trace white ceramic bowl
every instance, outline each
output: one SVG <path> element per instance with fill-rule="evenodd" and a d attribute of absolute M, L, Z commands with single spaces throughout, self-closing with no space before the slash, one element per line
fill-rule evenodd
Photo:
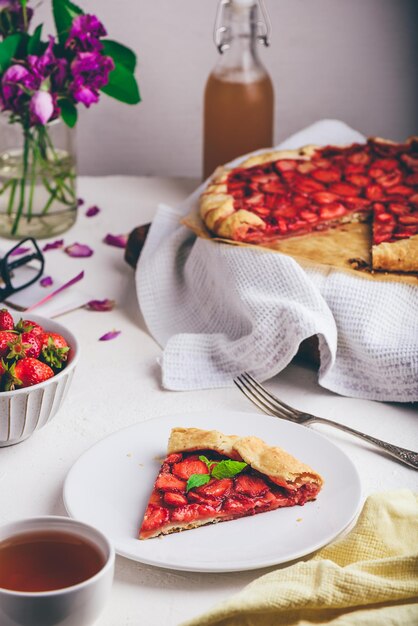
<path fill-rule="evenodd" d="M 79 357 L 79 346 L 74 334 L 64 326 L 56 321 L 29 313 L 14 316 L 16 323 L 20 318 L 29 319 L 39 324 L 47 331 L 59 333 L 65 338 L 70 348 L 69 356 L 66 367 L 53 377 L 42 383 L 28 387 L 6 392 L 0 392 L 0 447 L 12 445 L 23 441 L 50 421 L 60 409 L 69 389 Z"/>
<path fill-rule="evenodd" d="M 56 516 L 41 517 L 10 522 L 0 527 L 0 541 L 6 540 L 23 533 L 42 531 L 57 531 L 67 533 L 88 541 L 94 545 L 104 557 L 104 564 L 98 573 L 82 582 L 69 587 L 43 592 L 21 592 L 0 588 L 0 626 L 89 626 L 94 623 L 102 612 L 110 594 L 113 580 L 115 555 L 114 549 L 106 537 L 98 530 L 84 523 L 68 518 Z"/>

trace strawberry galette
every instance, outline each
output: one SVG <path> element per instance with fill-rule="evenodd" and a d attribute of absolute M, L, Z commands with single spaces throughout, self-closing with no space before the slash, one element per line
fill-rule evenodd
<path fill-rule="evenodd" d="M 139 539 L 146 539 L 208 524 L 239 518 L 294 505 L 304 505 L 307 501 L 314 500 L 321 489 L 323 482 L 321 476 L 308 466 L 300 462 L 281 448 L 269 446 L 258 437 L 241 437 L 223 434 L 216 430 L 209 431 L 192 428 L 173 428 L 168 445 L 168 455 L 163 462 L 153 488 L 139 533 Z"/>
<path fill-rule="evenodd" d="M 399 144 L 380 139 L 370 139 L 366 144 L 355 144 L 345 147 L 329 146 L 323 147 L 309 146 L 293 151 L 267 152 L 251 157 L 234 169 L 219 168 L 200 199 L 200 214 L 207 228 L 218 237 L 246 243 L 263 243 L 324 230 L 352 222 L 372 221 L 372 268 L 378 270 L 409 272 L 418 271 L 418 138 L 412 138 L 406 142 Z"/>

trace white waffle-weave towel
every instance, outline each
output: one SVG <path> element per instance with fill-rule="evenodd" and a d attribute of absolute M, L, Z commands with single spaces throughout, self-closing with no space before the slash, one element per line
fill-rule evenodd
<path fill-rule="evenodd" d="M 262 380 L 271 378 L 287 366 L 297 352 L 301 341 L 313 335 L 318 335 L 321 361 L 318 377 L 320 386 L 342 395 L 382 401 L 418 402 L 418 286 L 389 282 L 374 282 L 339 271 L 317 267 L 304 269 L 292 258 L 268 250 L 238 247 L 198 238 L 187 228 L 179 224 L 180 218 L 196 207 L 202 186 L 175 210 L 166 206 L 159 207 L 137 266 L 136 281 L 139 304 L 150 333 L 163 348 L 161 363 L 163 387 L 173 390 L 188 390 L 232 385 L 232 378 L 245 370 Z M 323 120 L 294 135 L 276 148 L 281 149 L 295 148 L 308 144 L 345 144 L 364 141 L 365 137 L 337 120 Z"/>

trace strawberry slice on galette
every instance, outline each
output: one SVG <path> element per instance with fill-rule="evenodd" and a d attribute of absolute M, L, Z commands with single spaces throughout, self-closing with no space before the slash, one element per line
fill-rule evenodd
<path fill-rule="evenodd" d="M 139 533 L 139 539 L 147 539 L 212 523 L 222 522 L 290 506 L 301 505 L 316 498 L 323 485 L 323 478 L 311 468 L 298 460 L 281 448 L 270 446 L 257 437 L 242 437 L 193 428 L 173 428 L 169 439 L 168 453 L 161 466 L 148 503 Z"/>

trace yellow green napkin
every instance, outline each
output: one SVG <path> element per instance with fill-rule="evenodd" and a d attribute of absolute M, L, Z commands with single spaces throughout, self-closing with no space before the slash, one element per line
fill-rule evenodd
<path fill-rule="evenodd" d="M 418 626 L 418 495 L 404 489 L 397 491 L 372 495 L 367 500 L 355 527 L 347 536 L 320 550 L 314 557 L 258 578 L 229 600 L 223 602 L 204 615 L 187 622 L 182 626 L 303 626 L 329 624 L 336 626 Z"/>

